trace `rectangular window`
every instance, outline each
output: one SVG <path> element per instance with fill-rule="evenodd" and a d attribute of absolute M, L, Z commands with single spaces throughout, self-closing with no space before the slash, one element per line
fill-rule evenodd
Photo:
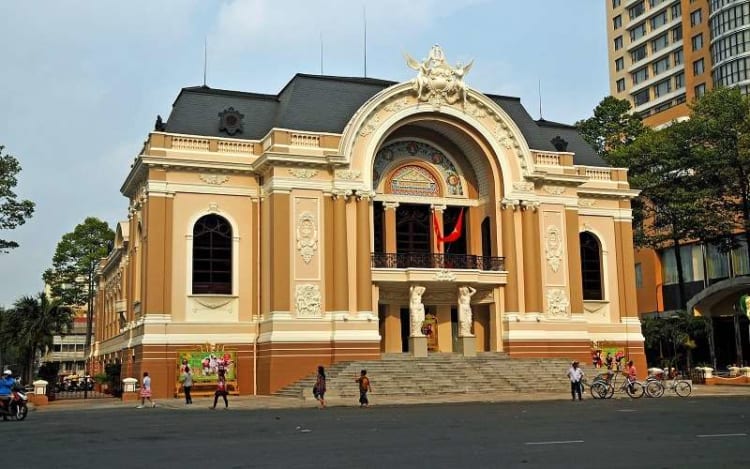
<path fill-rule="evenodd" d="M 636 288 L 643 288 L 643 276 L 642 265 L 641 263 L 637 263 L 636 265 L 635 263 L 635 276 Z"/>
<path fill-rule="evenodd" d="M 677 89 L 681 88 L 685 86 L 685 79 L 684 72 L 678 73 L 680 74 L 675 75 L 675 89 Z"/>
<path fill-rule="evenodd" d="M 639 106 L 648 102 L 650 98 L 648 88 L 644 90 L 633 95 L 633 99 L 635 104 L 635 106 Z"/>
<path fill-rule="evenodd" d="M 701 97 L 705 94 L 706 90 L 706 86 L 704 82 L 694 87 L 695 97 Z"/>
<path fill-rule="evenodd" d="M 707 271 L 709 280 L 718 280 L 730 277 L 729 276 L 729 271 L 728 258 L 727 254 L 721 251 L 718 246 L 709 243 L 706 247 L 706 251 Z"/>
<path fill-rule="evenodd" d="M 667 23 L 667 12 L 666 10 L 654 16 L 650 19 L 651 27 L 652 31 L 659 28 Z"/>
<path fill-rule="evenodd" d="M 631 74 L 633 85 L 636 85 L 648 79 L 649 77 L 648 71 L 648 67 L 644 67 L 636 71 Z"/>
<path fill-rule="evenodd" d="M 700 8 L 696 10 L 695 10 L 690 14 L 691 26 L 695 26 L 701 23 L 702 19 L 702 12 Z"/>
<path fill-rule="evenodd" d="M 692 50 L 695 51 L 701 49 L 703 46 L 703 37 L 702 33 L 692 37 L 691 41 L 692 43 Z"/>
<path fill-rule="evenodd" d="M 645 8 L 644 3 L 643 1 L 640 1 L 628 9 L 630 19 L 632 20 L 637 17 L 641 15 L 645 12 Z"/>
<path fill-rule="evenodd" d="M 667 71 L 670 67 L 669 56 L 667 56 L 653 63 L 653 70 L 654 76 Z"/>
<path fill-rule="evenodd" d="M 701 249 L 699 245 L 680 246 L 680 254 L 684 281 L 689 282 L 698 281 L 703 279 L 702 267 L 702 258 Z M 661 253 L 662 261 L 662 269 L 664 285 L 670 285 L 679 283 L 678 273 L 675 252 L 675 248 L 668 248 Z"/>
<path fill-rule="evenodd" d="M 616 83 L 617 91 L 619 93 L 625 91 L 625 79 L 623 78 L 619 79 L 618 79 Z"/>
<path fill-rule="evenodd" d="M 681 49 L 673 53 L 673 59 L 675 66 L 683 63 L 684 58 L 682 49 Z"/>
<path fill-rule="evenodd" d="M 624 59 L 621 57 L 615 60 L 615 65 L 616 71 L 622 71 L 620 70 L 624 69 Z"/>
<path fill-rule="evenodd" d="M 621 2 L 621 0 L 612 0 L 612 8 L 614 9 L 620 6 Z"/>
<path fill-rule="evenodd" d="M 651 41 L 652 52 L 654 53 L 667 47 L 669 43 L 668 39 L 668 35 L 665 33 Z"/>
<path fill-rule="evenodd" d="M 631 63 L 635 63 L 647 57 L 647 48 L 645 44 L 635 49 L 631 52 Z"/>
<path fill-rule="evenodd" d="M 681 5 L 682 4 L 678 3 L 671 7 L 671 19 L 674 20 L 680 17 L 681 17 Z"/>
<path fill-rule="evenodd" d="M 617 15 L 617 16 L 613 18 L 613 29 L 617 30 L 618 29 L 621 27 L 622 27 L 622 19 L 621 15 Z"/>
<path fill-rule="evenodd" d="M 623 37 L 621 36 L 619 36 L 614 39 L 614 49 L 617 50 L 621 49 L 623 46 Z"/>
<path fill-rule="evenodd" d="M 643 23 L 639 25 L 630 30 L 630 36 L 631 42 L 634 42 L 645 36 L 647 31 L 646 32 L 646 27 L 645 23 Z"/>
<path fill-rule="evenodd" d="M 677 26 L 671 30 L 672 34 L 672 42 L 676 42 L 681 40 L 683 36 L 682 33 L 682 28 L 681 26 Z"/>
<path fill-rule="evenodd" d="M 704 71 L 704 59 L 702 58 L 692 63 L 694 64 L 693 65 L 693 75 L 696 76 L 702 74 Z"/>
<path fill-rule="evenodd" d="M 671 79 L 661 81 L 654 86 L 654 93 L 655 97 L 661 97 L 671 92 L 672 90 L 671 83 Z"/>
<path fill-rule="evenodd" d="M 733 247 L 731 251 L 731 258 L 733 271 L 735 276 L 740 275 L 746 275 L 750 274 L 750 261 L 748 257 L 748 252 L 746 240 L 741 239 L 736 242 L 738 242 L 737 246 Z"/>

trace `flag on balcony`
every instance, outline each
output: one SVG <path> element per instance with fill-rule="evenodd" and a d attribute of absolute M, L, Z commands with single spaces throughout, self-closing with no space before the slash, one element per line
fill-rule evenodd
<path fill-rule="evenodd" d="M 462 208 L 457 221 L 452 232 L 447 236 L 442 236 L 439 223 L 436 215 L 433 210 L 433 224 L 436 237 L 439 242 L 446 243 L 450 243 L 458 240 L 461 236 L 463 223 L 464 209 Z"/>

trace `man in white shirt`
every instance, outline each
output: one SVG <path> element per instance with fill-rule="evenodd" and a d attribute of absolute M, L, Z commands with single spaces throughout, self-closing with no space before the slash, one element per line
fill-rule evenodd
<path fill-rule="evenodd" d="M 573 401 L 577 400 L 576 399 L 576 394 L 578 397 L 578 401 L 582 400 L 582 380 L 584 376 L 583 370 L 579 368 L 579 362 L 574 361 L 568 371 L 566 375 L 570 378 L 571 384 L 571 393 Z"/>

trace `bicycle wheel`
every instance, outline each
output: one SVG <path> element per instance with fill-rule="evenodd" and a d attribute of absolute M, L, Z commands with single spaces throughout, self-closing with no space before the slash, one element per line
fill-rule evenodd
<path fill-rule="evenodd" d="M 690 383 L 686 381 L 678 381 L 675 385 L 674 389 L 676 394 L 681 397 L 688 397 L 692 391 L 692 387 Z"/>
<path fill-rule="evenodd" d="M 594 381 L 590 388 L 590 393 L 594 399 L 605 399 L 607 394 L 608 390 L 606 383 L 599 381 Z"/>
<path fill-rule="evenodd" d="M 643 396 L 645 392 L 644 386 L 638 382 L 634 382 L 629 385 L 625 385 L 626 392 L 631 398 L 635 399 L 639 398 Z"/>
<path fill-rule="evenodd" d="M 659 381 L 653 380 L 649 380 L 651 381 L 647 381 L 645 388 L 645 394 L 649 397 L 654 398 L 658 398 L 662 396 L 665 392 L 665 388 L 663 384 Z"/>
<path fill-rule="evenodd" d="M 606 383 L 607 387 L 607 392 L 605 396 L 604 397 L 605 399 L 609 399 L 612 398 L 615 392 L 615 390 L 614 386 L 610 383 Z"/>

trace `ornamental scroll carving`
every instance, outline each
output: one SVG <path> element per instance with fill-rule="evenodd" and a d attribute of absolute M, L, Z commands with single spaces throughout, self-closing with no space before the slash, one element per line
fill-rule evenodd
<path fill-rule="evenodd" d="M 554 272 L 558 272 L 562 259 L 563 249 L 563 245 L 561 237 L 561 232 L 560 228 L 554 225 L 550 225 L 547 229 L 547 232 L 545 238 L 545 250 L 547 263 Z"/>
<path fill-rule="evenodd" d="M 550 316 L 558 318 L 566 318 L 570 316 L 568 309 L 569 305 L 569 301 L 564 290 L 560 289 L 549 289 L 546 294 L 548 307 L 547 311 Z"/>
<path fill-rule="evenodd" d="M 297 249 L 306 264 L 309 264 L 312 258 L 315 254 L 318 248 L 318 236 L 315 218 L 311 212 L 304 212 L 298 217 L 296 230 L 297 242 Z"/>
<path fill-rule="evenodd" d="M 296 312 L 298 317 L 319 317 L 321 312 L 321 295 L 318 285 L 310 284 L 305 284 L 301 285 L 297 285 L 295 298 Z"/>
<path fill-rule="evenodd" d="M 355 170 L 338 170 L 334 172 L 337 179 L 348 180 L 355 180 L 359 178 L 362 172 Z"/>
<path fill-rule="evenodd" d="M 221 185 L 227 182 L 229 179 L 226 175 L 205 174 L 201 174 L 199 177 L 202 181 L 208 184 L 215 185 Z"/>
<path fill-rule="evenodd" d="M 297 178 L 304 179 L 308 179 L 313 177 L 317 175 L 319 171 L 311 169 L 306 169 L 293 168 L 289 169 L 289 173 Z"/>

